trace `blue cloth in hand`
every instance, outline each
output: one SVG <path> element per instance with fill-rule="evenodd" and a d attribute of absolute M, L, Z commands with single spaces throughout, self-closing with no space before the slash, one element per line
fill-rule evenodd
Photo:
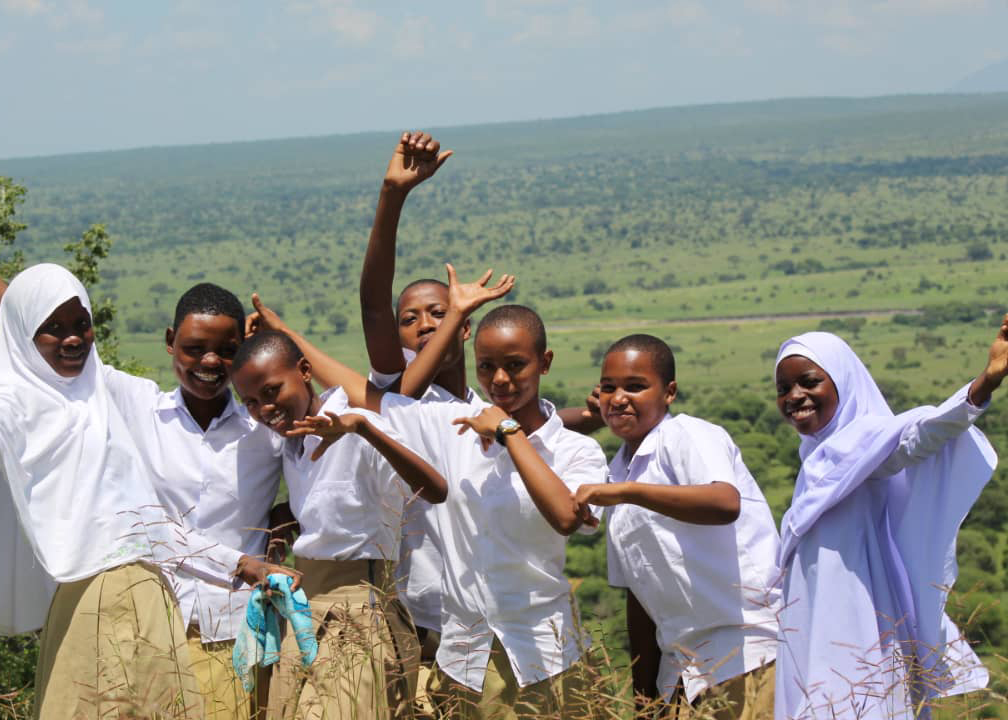
<path fill-rule="evenodd" d="M 287 619 L 295 635 L 301 655 L 302 664 L 307 667 L 314 661 L 318 651 L 318 645 L 312 625 L 310 605 L 303 590 L 291 591 L 293 578 L 287 575 L 277 573 L 267 576 L 268 594 L 260 587 L 254 588 L 246 609 L 246 621 L 237 634 L 232 657 L 234 668 L 246 691 L 250 692 L 255 687 L 255 674 L 253 670 L 256 665 L 269 666 L 279 659 L 281 638 L 279 624 L 279 616 Z"/>

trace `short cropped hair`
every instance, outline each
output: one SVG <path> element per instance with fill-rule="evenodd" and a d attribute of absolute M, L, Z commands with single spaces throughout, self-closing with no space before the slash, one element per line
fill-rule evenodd
<path fill-rule="evenodd" d="M 669 345 L 659 338 L 648 334 L 632 334 L 622 338 L 611 345 L 607 351 L 606 356 L 614 352 L 635 351 L 647 354 L 651 356 L 654 368 L 661 378 L 663 383 L 668 383 L 675 380 L 676 371 L 674 354 Z"/>
<path fill-rule="evenodd" d="M 240 336 L 244 336 L 245 326 L 245 314 L 242 304 L 233 293 L 213 283 L 199 283 L 188 290 L 181 296 L 176 306 L 174 319 L 173 330 L 177 332 L 178 328 L 188 315 L 194 314 L 217 315 L 224 315 L 234 319 L 238 328 Z"/>
<path fill-rule="evenodd" d="M 232 361 L 231 368 L 232 376 L 251 360 L 269 354 L 278 354 L 286 360 L 292 368 L 303 358 L 303 353 L 296 343 L 286 334 L 278 331 L 268 330 L 260 330 L 240 345 Z"/>
<path fill-rule="evenodd" d="M 408 291 L 415 287 L 423 285 L 434 285 L 444 289 L 447 294 L 449 287 L 445 282 L 440 280 L 431 278 L 422 278 L 408 283 L 401 291 L 396 300 L 395 307 L 397 313 L 402 299 L 402 298 Z"/>
<path fill-rule="evenodd" d="M 525 329 L 533 339 L 535 350 L 539 353 L 545 352 L 547 348 L 547 339 L 545 327 L 539 315 L 529 307 L 515 304 L 509 304 L 496 307 L 484 316 L 477 327 L 476 336 L 486 328 L 491 327 L 517 327 Z"/>

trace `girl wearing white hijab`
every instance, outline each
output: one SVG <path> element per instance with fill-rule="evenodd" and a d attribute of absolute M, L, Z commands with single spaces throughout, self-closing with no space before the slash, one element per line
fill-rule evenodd
<path fill-rule="evenodd" d="M 29 268 L 13 279 L 0 302 L 0 452 L 13 505 L 26 541 L 48 578 L 58 583 L 42 635 L 36 678 L 36 718 L 105 717 L 110 710 L 145 716 L 202 717 L 203 705 L 189 668 L 184 627 L 169 584 L 159 566 L 172 570 L 182 567 L 212 582 L 230 585 L 233 568 L 222 567 L 202 538 L 184 538 L 167 522 L 127 428 L 105 391 L 101 361 L 93 348 L 90 303 L 85 289 L 73 275 L 58 265 L 42 264 Z M 47 596 L 46 583 L 22 559 L 15 558 L 12 572 L 9 559 L 3 577 L 17 581 L 2 591 L 0 617 L 12 615 L 11 629 L 22 630 L 38 617 L 25 618 L 25 594 L 31 602 Z"/>
<path fill-rule="evenodd" d="M 1008 315 L 990 349 L 986 370 L 938 407 L 922 407 L 894 416 L 864 364 L 841 338 L 817 331 L 795 337 L 782 344 L 775 366 L 779 410 L 801 435 L 801 466 L 790 508 L 782 519 L 779 565 L 784 572 L 784 603 L 776 673 L 776 717 L 780 720 L 803 718 L 857 719 L 930 717 L 929 699 L 985 687 L 987 672 L 944 612 L 946 596 L 956 577 L 955 539 L 960 525 L 994 470 L 997 458 L 985 436 L 972 426 L 1008 371 Z"/>

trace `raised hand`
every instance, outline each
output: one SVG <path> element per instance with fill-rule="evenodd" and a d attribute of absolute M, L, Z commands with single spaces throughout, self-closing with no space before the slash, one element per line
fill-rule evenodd
<path fill-rule="evenodd" d="M 246 317 L 245 334 L 246 338 L 250 337 L 260 330 L 270 330 L 288 333 L 288 328 L 284 322 L 277 313 L 263 304 L 258 294 L 254 292 L 252 295 L 252 300 L 254 311 Z"/>
<path fill-rule="evenodd" d="M 321 442 L 312 454 L 311 459 L 316 462 L 331 445 L 347 434 L 357 433 L 361 422 L 365 421 L 361 415 L 353 413 L 346 413 L 339 415 L 327 411 L 325 416 L 308 416 L 299 421 L 293 421 L 294 428 L 285 433 L 289 437 L 295 437 L 309 435 L 315 435 L 321 438 Z"/>
<path fill-rule="evenodd" d="M 384 187 L 404 192 L 408 192 L 414 187 L 433 175 L 453 153 L 450 149 L 440 153 L 440 143 L 424 132 L 404 132 L 389 164 L 384 180 Z"/>
<path fill-rule="evenodd" d="M 601 419 L 600 396 L 600 385 L 596 384 L 592 391 L 586 399 L 586 406 L 582 413 L 583 418 L 594 418 Z"/>
<path fill-rule="evenodd" d="M 459 283 L 455 269 L 450 263 L 445 263 L 449 281 L 449 309 L 467 317 L 485 303 L 502 297 L 509 293 L 514 287 L 515 279 L 513 275 L 503 274 L 494 286 L 486 287 L 493 273 L 493 269 L 488 269 L 477 281 L 470 283 Z"/>
<path fill-rule="evenodd" d="M 986 373 L 995 378 L 1002 379 L 1008 375 L 1008 313 L 1002 318 L 1002 322 L 997 335 L 989 350 L 989 355 Z"/>

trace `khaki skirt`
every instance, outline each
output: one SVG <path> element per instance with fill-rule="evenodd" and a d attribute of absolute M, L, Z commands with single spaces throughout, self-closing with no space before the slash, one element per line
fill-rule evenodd
<path fill-rule="evenodd" d="M 108 570 L 85 580 L 61 584 L 56 590 L 42 634 L 35 681 L 36 699 L 34 718 L 44 720 L 127 718 L 203 718 L 203 702 L 190 668 L 185 628 L 171 590 L 158 571 L 145 564 L 133 563 Z"/>

